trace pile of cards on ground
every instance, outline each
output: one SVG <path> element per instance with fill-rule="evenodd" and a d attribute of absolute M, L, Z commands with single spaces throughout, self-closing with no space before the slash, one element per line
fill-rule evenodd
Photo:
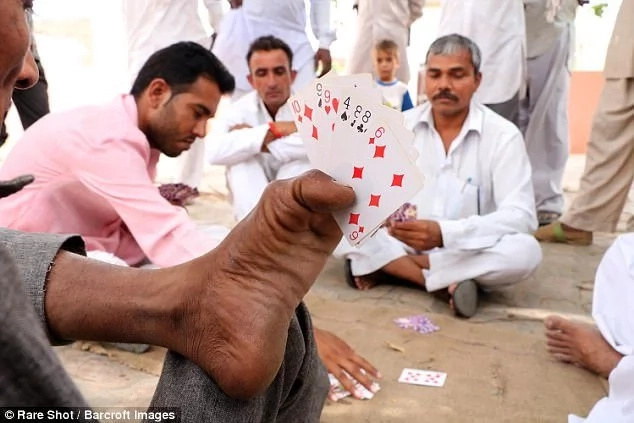
<path fill-rule="evenodd" d="M 308 156 L 312 166 L 328 174 L 338 181 L 353 187 L 356 195 L 356 201 L 352 208 L 336 213 L 334 217 L 342 230 L 344 237 L 353 245 L 359 245 L 372 234 L 391 214 L 414 196 L 423 187 L 423 177 L 416 165 L 417 153 L 413 145 L 413 133 L 404 127 L 403 113 L 382 105 L 382 96 L 369 74 L 338 76 L 331 73 L 314 81 L 305 89 L 291 97 L 290 101 L 298 131 L 306 147 Z"/>

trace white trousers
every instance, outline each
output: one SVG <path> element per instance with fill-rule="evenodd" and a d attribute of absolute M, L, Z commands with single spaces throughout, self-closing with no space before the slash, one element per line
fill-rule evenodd
<path fill-rule="evenodd" d="M 475 250 L 452 250 L 443 248 L 429 251 L 430 269 L 422 271 L 426 281 L 425 286 L 430 292 L 445 288 L 454 283 L 474 278 L 484 289 L 498 288 L 519 282 L 527 278 L 536 270 L 542 259 L 541 248 L 533 236 L 526 234 L 512 234 L 503 236 L 496 244 L 488 248 Z M 335 251 L 335 256 L 343 256 L 351 260 L 351 269 L 354 276 L 366 275 L 382 268 L 390 262 L 406 255 L 415 253 L 410 247 L 389 235 L 385 229 L 381 229 L 370 239 L 357 248 L 350 246 L 344 238 Z"/>
<path fill-rule="evenodd" d="M 255 207 L 269 182 L 276 180 L 291 178 L 299 175 L 312 168 L 308 160 L 296 160 L 284 163 L 278 161 L 269 154 L 260 154 L 236 165 L 227 166 L 226 171 L 227 185 L 230 195 L 235 217 L 237 221 L 242 220 Z"/>
<path fill-rule="evenodd" d="M 593 317 L 602 336 L 613 348 L 624 356 L 609 376 L 609 395 L 599 400 L 585 420 L 573 415 L 569 415 L 569 423 L 629 423 L 634 422 L 634 232 L 618 237 L 605 254 L 598 268 L 595 280 L 593 300 Z"/>
<path fill-rule="evenodd" d="M 568 101 L 570 78 L 568 63 L 571 41 L 572 23 L 563 29 L 558 40 L 542 55 L 527 60 L 528 82 L 528 93 L 520 104 L 520 128 L 525 137 L 526 146 L 532 169 L 532 181 L 534 189 L 536 210 L 563 213 L 564 200 L 562 186 L 564 169 L 569 153 Z"/>

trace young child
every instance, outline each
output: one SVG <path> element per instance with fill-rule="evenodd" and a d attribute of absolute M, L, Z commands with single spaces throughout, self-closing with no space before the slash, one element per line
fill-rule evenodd
<path fill-rule="evenodd" d="M 375 71 L 377 78 L 376 82 L 382 92 L 383 98 L 383 103 L 387 106 L 398 110 L 405 111 L 413 108 L 413 104 L 407 88 L 406 84 L 396 79 L 396 73 L 399 66 L 399 60 L 398 45 L 394 42 L 390 40 L 383 40 L 376 44 L 373 50 L 373 56 Z"/>

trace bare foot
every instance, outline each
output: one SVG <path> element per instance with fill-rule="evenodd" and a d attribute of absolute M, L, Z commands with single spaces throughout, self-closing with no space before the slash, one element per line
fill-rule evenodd
<path fill-rule="evenodd" d="M 457 283 L 454 283 L 450 285 L 447 290 L 449 295 L 449 305 L 451 310 L 455 313 L 455 309 L 453 301 L 453 294 L 456 289 L 458 285 Z"/>
<path fill-rule="evenodd" d="M 572 322 L 557 316 L 548 316 L 545 321 L 548 351 L 559 361 L 576 365 L 606 378 L 617 365 L 623 356 L 611 347 L 602 336 L 596 327 L 580 323 Z"/>
<path fill-rule="evenodd" d="M 259 393 L 268 387 L 277 373 L 284 357 L 289 323 L 298 305 L 310 288 L 332 252 L 341 238 L 341 233 L 332 215 L 332 211 L 342 209 L 354 202 L 354 193 L 352 189 L 336 183 L 322 172 L 310 171 L 297 178 L 270 183 L 256 208 L 238 224 L 218 247 L 209 253 L 187 264 L 187 269 L 181 269 L 181 278 L 199 282 L 188 288 L 190 302 L 186 310 L 181 343 L 174 349 L 198 364 L 211 375 L 227 394 L 235 398 L 247 398 Z M 236 375 L 248 375 L 240 380 Z"/>
<path fill-rule="evenodd" d="M 368 290 L 373 288 L 385 281 L 385 276 L 383 272 L 379 271 L 367 275 L 359 276 L 354 276 L 354 282 L 358 290 Z"/>

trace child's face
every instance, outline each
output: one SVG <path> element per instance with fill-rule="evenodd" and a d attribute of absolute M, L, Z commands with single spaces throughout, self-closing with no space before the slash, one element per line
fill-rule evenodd
<path fill-rule="evenodd" d="M 375 71 L 377 75 L 380 80 L 386 82 L 390 82 L 395 79 L 397 70 L 399 66 L 399 62 L 396 54 L 392 51 L 385 51 L 379 50 L 374 52 Z"/>

